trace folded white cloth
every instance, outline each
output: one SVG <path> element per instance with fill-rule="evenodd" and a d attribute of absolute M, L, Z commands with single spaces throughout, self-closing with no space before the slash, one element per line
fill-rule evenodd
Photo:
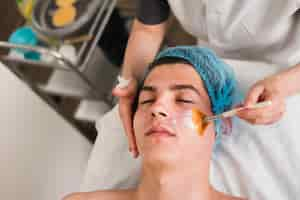
<path fill-rule="evenodd" d="M 298 144 L 300 137 L 299 131 L 300 97 L 298 96 L 287 99 L 287 111 L 283 119 L 274 125 L 266 126 L 253 126 L 245 122 L 238 120 L 234 123 L 233 132 L 230 136 L 224 136 L 220 145 L 214 154 L 211 164 L 211 173 L 210 179 L 215 188 L 221 191 L 231 194 L 260 200 L 273 199 L 279 200 L 296 199 L 300 194 L 300 148 Z M 88 191 L 100 189 L 123 188 L 127 188 L 134 187 L 138 181 L 140 169 L 140 160 L 134 160 L 128 152 L 127 140 L 119 116 L 118 107 L 116 107 L 97 122 L 97 129 L 99 134 L 93 149 L 81 189 L 84 191 Z M 242 91 L 246 92 L 253 83 L 258 80 L 279 70 L 279 67 L 258 62 L 251 62 L 226 60 L 234 69 L 241 87 Z"/>
<path fill-rule="evenodd" d="M 98 132 L 98 136 L 96 140 L 88 163 L 86 173 L 81 188 L 82 191 L 88 191 L 100 189 L 125 188 L 133 187 L 138 182 L 139 174 L 140 160 L 133 159 L 129 152 L 127 139 L 119 115 L 118 106 L 116 106 L 96 123 L 96 127 Z"/>
<path fill-rule="evenodd" d="M 267 126 L 253 126 L 238 119 L 234 125 L 232 135 L 228 136 L 223 136 L 222 143 L 215 154 L 213 159 L 211 171 L 211 182 L 215 187 L 221 191 L 231 194 L 239 195 L 253 199 L 265 200 L 269 199 L 288 200 L 295 200 L 300 194 L 300 176 L 299 172 L 300 168 L 300 149 L 298 145 L 300 138 L 298 117 L 300 113 L 300 97 L 294 97 L 288 100 L 287 107 L 287 113 L 278 123 Z"/>

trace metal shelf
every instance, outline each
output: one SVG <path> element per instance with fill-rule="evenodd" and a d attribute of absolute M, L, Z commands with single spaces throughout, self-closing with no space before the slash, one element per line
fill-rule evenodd
<path fill-rule="evenodd" d="M 57 51 L 44 47 L 36 47 L 25 45 L 18 45 L 0 41 L 0 49 L 8 50 L 19 49 L 27 50 L 39 53 L 44 56 L 50 56 L 53 62 L 37 61 L 28 60 L 9 56 L 8 54 L 0 55 L 0 59 L 8 68 L 12 72 L 23 81 L 42 99 L 57 112 L 75 127 L 78 128 L 76 120 L 89 121 L 93 121 L 98 117 L 105 112 L 106 108 L 112 105 L 108 92 L 112 87 L 114 79 L 119 70 L 106 60 L 101 52 L 97 47 L 98 42 L 116 4 L 116 0 L 103 0 L 103 4 L 99 8 L 99 10 L 95 16 L 88 30 L 88 34 L 92 39 L 82 43 L 80 46 L 76 46 L 78 50 L 77 53 L 78 61 L 74 66 L 70 61 Z M 27 77 L 19 67 L 32 69 L 43 68 L 52 69 L 53 71 L 48 81 L 44 84 L 37 83 L 29 77 Z M 52 98 L 53 96 L 60 97 L 73 98 L 80 101 L 80 103 L 72 118 L 61 109 Z M 111 68 L 108 75 L 106 69 Z M 86 138 L 92 138 L 88 136 Z"/>
<path fill-rule="evenodd" d="M 107 96 L 106 91 L 108 91 L 112 88 L 110 88 L 113 84 L 114 77 L 116 77 L 118 72 L 116 68 L 105 58 L 102 52 L 98 47 L 94 51 L 92 56 L 84 72 L 82 72 L 93 84 L 93 85 L 97 86 L 98 95 L 99 96 L 95 97 L 92 92 L 89 88 L 88 84 L 81 79 L 74 73 L 66 71 L 56 70 L 51 76 L 46 85 L 38 86 L 43 91 L 52 94 L 77 98 L 82 99 L 100 99 L 104 100 Z M 109 72 L 107 71 L 109 68 Z"/>

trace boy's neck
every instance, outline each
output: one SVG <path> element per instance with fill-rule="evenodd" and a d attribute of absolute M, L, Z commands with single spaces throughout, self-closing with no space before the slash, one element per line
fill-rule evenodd
<path fill-rule="evenodd" d="M 203 199 L 210 200 L 215 196 L 216 192 L 209 183 L 209 166 L 205 166 L 197 165 L 200 163 L 194 163 L 185 167 L 181 165 L 176 168 L 171 168 L 167 166 L 160 165 L 150 166 L 143 165 L 141 182 L 138 186 L 136 196 L 138 200 L 171 200 L 196 200 Z"/>

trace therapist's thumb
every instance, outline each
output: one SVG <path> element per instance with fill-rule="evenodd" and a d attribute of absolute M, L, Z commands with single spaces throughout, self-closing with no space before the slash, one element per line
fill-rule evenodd
<path fill-rule="evenodd" d="M 257 84 L 253 86 L 249 91 L 245 100 L 244 105 L 245 107 L 250 106 L 260 101 L 264 92 L 264 86 L 259 84 Z"/>

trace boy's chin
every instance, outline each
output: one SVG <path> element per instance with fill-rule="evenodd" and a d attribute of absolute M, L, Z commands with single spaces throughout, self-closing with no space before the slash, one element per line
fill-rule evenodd
<path fill-rule="evenodd" d="M 156 148 L 148 149 L 148 150 L 144 152 L 143 158 L 146 162 L 161 163 L 170 164 L 175 163 L 175 164 L 180 160 L 180 155 L 177 154 L 180 152 L 176 152 L 176 149 L 161 147 L 163 148 Z"/>

